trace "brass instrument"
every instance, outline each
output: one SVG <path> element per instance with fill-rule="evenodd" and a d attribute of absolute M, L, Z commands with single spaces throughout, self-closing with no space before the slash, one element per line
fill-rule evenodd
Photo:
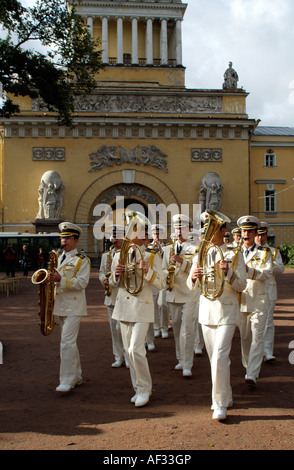
<path fill-rule="evenodd" d="M 41 333 L 45 336 L 51 334 L 54 328 L 55 321 L 54 320 L 53 310 L 55 297 L 54 286 L 54 282 L 50 282 L 48 278 L 51 272 L 52 274 L 57 266 L 58 258 L 58 253 L 53 250 L 49 252 L 49 259 L 47 265 L 47 269 L 39 269 L 33 274 L 31 279 L 33 284 L 39 285 L 39 300 L 40 310 L 39 314 L 40 318 L 40 325 Z"/>
<path fill-rule="evenodd" d="M 176 243 L 174 242 L 173 241 L 172 246 L 170 251 L 169 264 L 169 265 L 167 269 L 168 273 L 166 280 L 167 288 L 168 291 L 172 291 L 174 287 L 175 279 L 175 277 L 176 263 L 170 259 L 175 255 L 175 249 Z"/>
<path fill-rule="evenodd" d="M 105 275 L 104 285 L 105 289 L 104 292 L 105 296 L 111 296 L 112 291 L 112 287 L 109 284 L 109 278 L 111 275 L 111 267 L 112 257 L 112 253 L 111 249 L 110 249 L 107 256 L 107 266 L 108 270 L 106 274 Z"/>
<path fill-rule="evenodd" d="M 213 244 L 212 240 L 215 234 L 222 224 L 231 222 L 229 218 L 218 212 L 210 210 L 206 211 L 209 216 L 208 224 L 199 248 L 198 261 L 198 265 L 203 268 L 203 272 L 201 280 L 201 294 L 210 300 L 214 301 L 222 294 L 224 287 L 224 279 L 225 275 L 223 270 L 220 270 L 220 276 L 217 276 L 215 263 L 212 265 L 208 262 L 209 252 L 212 248 L 215 252 L 216 249 L 219 254 L 222 261 L 224 259 L 222 251 L 218 246 Z"/>
<path fill-rule="evenodd" d="M 131 295 L 136 295 L 142 291 L 144 286 L 144 273 L 142 269 L 138 267 L 140 261 L 144 261 L 144 256 L 140 249 L 141 248 L 132 241 L 132 234 L 137 231 L 138 224 L 143 225 L 148 225 L 148 219 L 140 213 L 133 212 L 128 214 L 130 221 L 127 228 L 126 233 L 121 246 L 120 256 L 120 260 L 124 267 L 124 271 L 122 275 L 124 287 Z M 141 253 L 138 260 L 137 258 L 137 252 Z"/>

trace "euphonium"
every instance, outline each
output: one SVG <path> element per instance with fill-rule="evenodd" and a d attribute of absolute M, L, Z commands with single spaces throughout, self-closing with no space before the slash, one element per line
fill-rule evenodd
<path fill-rule="evenodd" d="M 53 311 L 55 295 L 54 288 L 54 282 L 49 282 L 49 274 L 54 272 L 54 271 L 57 266 L 58 254 L 53 250 L 49 252 L 49 259 L 47 265 L 47 269 L 40 269 L 36 271 L 33 275 L 31 279 L 33 284 L 39 285 L 39 300 L 40 310 L 39 314 L 40 318 L 40 325 L 41 333 L 45 336 L 51 334 L 54 328 L 54 318 Z"/>
<path fill-rule="evenodd" d="M 144 261 L 144 256 L 140 249 L 141 248 L 132 241 L 132 234 L 137 231 L 138 224 L 143 225 L 148 225 L 148 219 L 140 213 L 133 212 L 128 215 L 130 221 L 127 227 L 126 233 L 121 246 L 120 256 L 120 260 L 124 267 L 124 271 L 122 275 L 124 287 L 130 294 L 135 295 L 141 292 L 144 286 L 144 273 L 142 269 L 138 267 L 140 261 Z M 137 259 L 137 255 L 139 252 L 139 259 Z"/>
<path fill-rule="evenodd" d="M 174 242 L 173 241 L 172 246 L 170 251 L 169 264 L 169 265 L 167 269 L 168 273 L 166 280 L 167 288 L 168 291 L 172 291 L 174 287 L 175 277 L 176 263 L 170 259 L 175 255 L 175 247 L 176 243 Z"/>
<path fill-rule="evenodd" d="M 212 240 L 215 234 L 222 224 L 226 223 L 230 223 L 230 219 L 224 215 L 218 212 L 210 210 L 206 211 L 209 216 L 208 224 L 199 248 L 198 261 L 198 265 L 203 268 L 203 272 L 201 280 L 201 294 L 210 300 L 215 300 L 222 294 L 224 287 L 224 279 L 225 275 L 223 270 L 220 269 L 219 276 L 216 270 L 217 266 L 214 262 L 213 266 L 208 259 L 210 250 L 214 249 L 214 256 L 216 255 L 215 250 L 219 253 L 221 261 L 224 259 L 222 251 L 218 246 L 213 244 Z"/>

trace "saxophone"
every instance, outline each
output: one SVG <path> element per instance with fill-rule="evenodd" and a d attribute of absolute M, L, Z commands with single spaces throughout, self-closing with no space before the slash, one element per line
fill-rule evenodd
<path fill-rule="evenodd" d="M 58 262 L 58 253 L 53 250 L 49 252 L 49 259 L 47 265 L 47 269 L 40 269 L 36 271 L 33 275 L 31 279 L 32 283 L 39 285 L 39 300 L 40 310 L 39 314 L 40 318 L 40 325 L 41 333 L 45 336 L 51 334 L 54 328 L 55 321 L 54 320 L 53 310 L 55 297 L 55 289 L 54 282 L 49 282 L 49 275 L 54 272 Z"/>
<path fill-rule="evenodd" d="M 109 283 L 109 277 L 111 276 L 111 272 L 112 254 L 112 250 L 110 247 L 110 249 L 107 256 L 107 261 L 106 266 L 108 270 L 105 275 L 104 285 L 105 289 L 104 292 L 105 296 L 111 296 L 112 290 L 112 288 Z"/>
<path fill-rule="evenodd" d="M 167 269 L 168 273 L 166 280 L 167 288 L 168 291 L 172 291 L 174 287 L 175 277 L 176 263 L 170 259 L 175 255 L 175 248 L 176 244 L 177 243 L 173 242 L 170 252 L 169 263 L 169 265 Z"/>

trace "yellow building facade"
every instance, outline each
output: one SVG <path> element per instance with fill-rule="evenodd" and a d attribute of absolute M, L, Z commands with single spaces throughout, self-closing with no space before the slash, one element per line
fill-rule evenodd
<path fill-rule="evenodd" d="M 283 144 L 284 137 L 269 138 L 256 133 L 258 121 L 248 118 L 246 107 L 247 92 L 235 86 L 221 86 L 215 90 L 185 88 L 185 68 L 182 62 L 181 36 L 186 5 L 179 0 L 131 1 L 84 0 L 78 8 L 94 37 L 101 39 L 104 68 L 97 78 L 97 87 L 91 95 L 77 98 L 75 105 L 75 127 L 71 129 L 57 125 L 56 116 L 46 110 L 38 100 L 21 99 L 21 114 L 1 121 L 1 209 L 0 232 L 21 232 L 52 231 L 59 220 L 70 220 L 81 226 L 84 234 L 80 246 L 93 257 L 100 256 L 104 243 L 94 235 L 93 229 L 102 218 L 101 208 L 104 204 L 115 210 L 118 196 L 124 199 L 125 206 L 135 202 L 145 207 L 176 205 L 180 210 L 189 206 L 189 215 L 193 218 L 193 207 L 198 204 L 202 208 L 215 208 L 231 218 L 233 229 L 238 218 L 251 212 L 273 223 L 278 221 L 273 212 L 265 214 L 263 202 L 267 185 L 274 184 L 275 190 L 288 187 L 287 164 L 293 154 L 294 137 L 287 137 L 288 147 Z M 278 196 L 279 225 L 274 228 L 277 243 L 281 243 L 292 234 L 293 214 L 285 192 L 283 196 Z M 270 169 L 262 166 L 265 150 L 273 148 L 280 166 Z M 58 191 L 59 210 L 55 214 L 50 212 Z M 44 214 L 40 208 L 46 192 L 49 199 L 51 195 Z M 51 191 L 49 177 L 53 171 L 56 178 Z M 277 145 L 268 145 L 274 139 Z M 155 213 L 151 222 L 157 221 Z"/>

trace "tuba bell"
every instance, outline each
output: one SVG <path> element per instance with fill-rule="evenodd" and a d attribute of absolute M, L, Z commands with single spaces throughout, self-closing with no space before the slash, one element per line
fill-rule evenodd
<path fill-rule="evenodd" d="M 222 250 L 216 245 L 212 243 L 213 238 L 218 229 L 225 223 L 231 223 L 230 219 L 221 213 L 211 210 L 206 210 L 206 212 L 209 216 L 208 224 L 199 248 L 198 259 L 198 265 L 204 270 L 201 279 L 201 294 L 210 300 L 215 301 L 222 293 L 224 288 L 225 276 L 224 271 L 218 268 L 217 263 L 211 263 L 209 258 L 212 258 L 212 250 L 214 250 L 214 258 L 215 256 L 215 249 L 219 254 L 221 260 L 224 260 Z"/>
<path fill-rule="evenodd" d="M 39 286 L 39 300 L 40 310 L 39 314 L 40 318 L 40 329 L 42 334 L 46 336 L 52 333 L 55 324 L 53 312 L 54 303 L 55 295 L 55 290 L 54 282 L 49 282 L 49 275 L 54 272 L 55 268 L 57 267 L 58 255 L 56 251 L 53 250 L 49 252 L 49 259 L 47 265 L 47 269 L 39 269 L 33 274 L 31 279 L 32 283 Z"/>
<path fill-rule="evenodd" d="M 141 248 L 132 241 L 132 236 L 137 230 L 138 224 L 148 226 L 148 219 L 142 214 L 138 212 L 132 212 L 127 214 L 129 219 L 129 223 L 127 227 L 125 236 L 122 243 L 120 253 L 120 260 L 124 267 L 124 271 L 122 275 L 124 288 L 132 295 L 136 295 L 142 291 L 144 286 L 144 272 L 139 266 L 140 261 L 144 261 L 144 255 L 140 249 Z"/>

